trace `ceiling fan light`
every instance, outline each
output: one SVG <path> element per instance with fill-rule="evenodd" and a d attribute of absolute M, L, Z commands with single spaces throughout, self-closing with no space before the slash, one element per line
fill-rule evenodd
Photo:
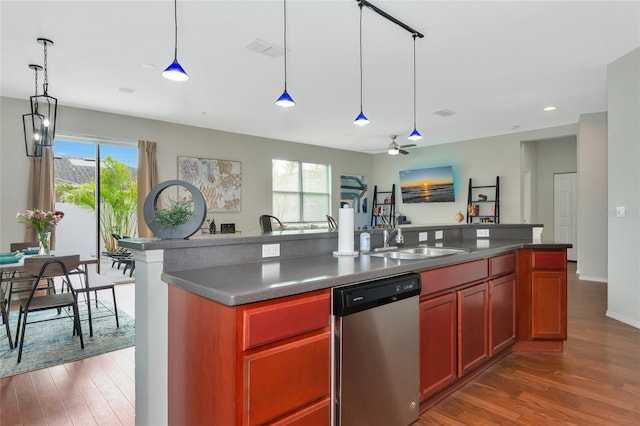
<path fill-rule="evenodd" d="M 423 138 L 421 134 L 414 128 L 414 129 L 408 137 L 409 140 L 413 141 L 417 141 L 422 139 Z"/>
<path fill-rule="evenodd" d="M 394 156 L 399 154 L 400 150 L 398 144 L 394 141 L 389 145 L 387 153 L 390 155 Z"/>
<path fill-rule="evenodd" d="M 368 118 L 364 115 L 362 111 L 361 111 L 355 119 L 353 123 L 354 124 L 360 126 L 364 126 L 368 124 L 369 122 Z"/>
<path fill-rule="evenodd" d="M 281 96 L 275 101 L 275 104 L 282 107 L 286 108 L 295 106 L 295 102 L 288 93 L 285 89 Z"/>
<path fill-rule="evenodd" d="M 170 80 L 175 81 L 185 81 L 189 80 L 189 76 L 183 68 L 178 62 L 177 58 L 162 72 L 162 76 Z"/>

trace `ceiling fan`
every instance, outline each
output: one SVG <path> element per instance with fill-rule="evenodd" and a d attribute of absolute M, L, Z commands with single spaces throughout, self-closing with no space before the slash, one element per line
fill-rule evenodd
<path fill-rule="evenodd" d="M 391 137 L 392 141 L 387 150 L 388 155 L 398 155 L 399 153 L 404 154 L 408 154 L 410 153 L 403 148 L 407 148 L 414 147 L 417 145 L 415 144 L 398 145 L 396 142 L 397 135 L 391 135 Z"/>

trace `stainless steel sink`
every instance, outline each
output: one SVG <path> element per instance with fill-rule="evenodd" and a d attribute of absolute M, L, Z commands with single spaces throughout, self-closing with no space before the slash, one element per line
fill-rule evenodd
<path fill-rule="evenodd" d="M 400 250 L 400 252 L 405 253 L 418 254 L 430 257 L 435 256 L 441 256 L 461 253 L 465 253 L 468 250 L 457 248 L 433 247 L 416 247 L 414 248 L 408 248 Z"/>
<path fill-rule="evenodd" d="M 436 257 L 456 254 L 468 252 L 467 250 L 458 248 L 430 247 L 416 247 L 412 248 L 407 248 L 396 251 L 375 252 L 369 254 L 370 256 L 396 259 L 415 260 Z"/>
<path fill-rule="evenodd" d="M 406 252 L 396 251 L 388 251 L 386 252 L 375 252 L 369 253 L 370 256 L 377 257 L 396 259 L 409 260 L 418 260 L 428 258 L 432 256 L 420 254 Z"/>

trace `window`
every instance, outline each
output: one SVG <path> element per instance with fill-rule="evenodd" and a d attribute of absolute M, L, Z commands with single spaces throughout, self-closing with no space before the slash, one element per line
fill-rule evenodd
<path fill-rule="evenodd" d="M 326 221 L 326 217 L 329 213 L 330 203 L 330 165 L 273 159 L 272 167 L 273 215 L 277 217 L 283 222 L 313 222 Z"/>

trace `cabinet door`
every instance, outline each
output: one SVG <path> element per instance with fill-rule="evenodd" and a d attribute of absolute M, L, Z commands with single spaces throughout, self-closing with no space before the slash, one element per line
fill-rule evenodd
<path fill-rule="evenodd" d="M 532 271 L 531 294 L 531 336 L 535 339 L 567 339 L 567 312 L 566 308 L 567 294 L 566 271 Z"/>
<path fill-rule="evenodd" d="M 500 352 L 515 342 L 516 336 L 516 274 L 512 274 L 489 282 L 490 287 L 490 340 L 491 356 Z"/>
<path fill-rule="evenodd" d="M 420 400 L 424 401 L 456 380 L 456 293 L 450 293 L 441 296 L 426 300 L 420 303 Z"/>
<path fill-rule="evenodd" d="M 331 378 L 330 331 L 252 354 L 244 357 L 244 425 L 258 425 L 303 407 L 329 395 Z"/>
<path fill-rule="evenodd" d="M 462 290 L 457 291 L 458 295 L 458 305 L 457 309 L 458 319 L 458 375 L 461 377 L 486 361 L 489 357 L 489 343 L 488 339 L 489 321 L 489 312 L 488 283 L 485 282 Z"/>

